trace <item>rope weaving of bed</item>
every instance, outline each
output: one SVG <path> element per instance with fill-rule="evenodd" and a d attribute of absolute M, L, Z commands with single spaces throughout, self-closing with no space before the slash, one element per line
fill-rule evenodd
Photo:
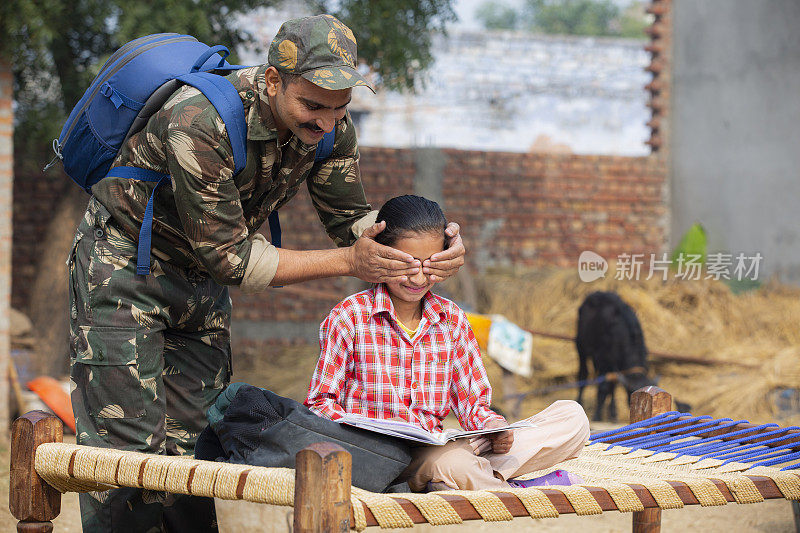
<path fill-rule="evenodd" d="M 557 517 L 560 510 L 584 515 L 599 514 L 608 509 L 630 512 L 651 508 L 671 509 L 699 503 L 704 506 L 762 502 L 766 498 L 800 499 L 800 477 L 789 469 L 800 465 L 800 428 L 778 428 L 768 425 L 738 429 L 746 422 L 690 416 L 672 411 L 617 430 L 593 435 L 580 457 L 525 477 L 536 477 L 560 467 L 583 477 L 586 485 L 485 491 L 447 491 L 424 494 L 379 494 L 352 487 L 353 526 L 357 531 L 375 523 L 385 528 L 411 527 L 417 521 L 436 525 L 461 523 L 463 519 L 480 518 L 486 521 L 511 520 L 514 516 Z M 87 492 L 123 486 L 285 506 L 294 505 L 294 470 L 283 468 L 265 468 L 86 447 L 60 443 L 41 444 L 36 451 L 35 467 L 38 474 L 60 492 Z"/>

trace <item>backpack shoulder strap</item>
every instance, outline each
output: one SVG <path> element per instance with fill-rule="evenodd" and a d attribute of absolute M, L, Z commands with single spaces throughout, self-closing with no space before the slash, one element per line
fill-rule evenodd
<path fill-rule="evenodd" d="M 204 72 L 195 72 L 176 78 L 181 82 L 199 89 L 216 109 L 226 126 L 234 157 L 234 176 L 242 171 L 246 164 L 246 122 L 243 105 L 236 89 L 228 80 L 221 76 Z M 137 259 L 137 274 L 148 275 L 150 271 L 150 255 L 154 197 L 157 190 L 164 182 L 170 179 L 169 175 L 131 167 L 116 167 L 109 172 L 109 176 L 123 177 L 146 181 L 157 182 L 146 207 L 139 236 Z"/>
<path fill-rule="evenodd" d="M 317 163 L 325 160 L 329 158 L 333 150 L 336 128 L 334 127 L 330 132 L 326 133 L 316 147 L 315 157 L 314 162 Z M 268 221 L 272 242 L 276 247 L 281 247 L 281 226 L 277 209 L 268 215 Z"/>
<path fill-rule="evenodd" d="M 234 176 L 242 171 L 246 163 L 246 139 L 247 131 L 243 105 L 236 88 L 232 85 L 230 81 L 221 76 L 205 72 L 196 72 L 178 77 L 177 79 L 200 90 L 216 109 L 225 124 L 232 147 L 235 167 Z"/>
<path fill-rule="evenodd" d="M 332 130 L 324 135 L 322 140 L 317 145 L 315 156 L 315 164 L 329 158 L 333 150 L 334 145 L 336 128 L 334 127 Z"/>
<path fill-rule="evenodd" d="M 314 162 L 317 163 L 325 160 L 330 157 L 333 150 L 336 128 L 335 127 L 330 132 L 326 133 L 316 147 L 315 157 Z M 268 215 L 268 220 L 272 242 L 277 247 L 281 247 L 281 229 L 278 211 L 276 210 Z"/>

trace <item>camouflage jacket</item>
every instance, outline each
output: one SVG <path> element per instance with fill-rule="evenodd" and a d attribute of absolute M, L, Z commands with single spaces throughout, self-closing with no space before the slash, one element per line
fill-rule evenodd
<path fill-rule="evenodd" d="M 247 121 L 247 163 L 243 171 L 235 177 L 232 149 L 223 122 L 213 106 L 197 89 L 185 86 L 177 90 L 139 133 L 131 137 L 121 151 L 112 166 L 134 166 L 171 174 L 171 187 L 160 187 L 154 200 L 152 239 L 152 254 L 179 267 L 205 272 L 222 285 L 240 284 L 250 255 L 251 242 L 246 238 L 261 227 L 271 212 L 287 203 L 297 192 L 302 182 L 306 180 L 312 201 L 329 236 L 340 246 L 351 245 L 356 238 L 351 229 L 353 223 L 369 213 L 359 171 L 359 154 L 354 126 L 349 115 L 337 124 L 333 152 L 327 160 L 314 165 L 315 145 L 306 145 L 293 135 L 283 147 L 278 145 L 278 134 L 267 97 L 264 76 L 266 65 L 239 70 L 227 76 L 240 93 Z M 94 185 L 92 193 L 110 212 L 115 222 L 137 240 L 145 209 L 155 183 L 108 177 Z"/>

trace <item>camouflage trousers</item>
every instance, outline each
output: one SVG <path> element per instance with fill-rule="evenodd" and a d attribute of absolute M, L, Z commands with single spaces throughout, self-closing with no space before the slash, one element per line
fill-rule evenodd
<path fill-rule="evenodd" d="M 110 220 L 108 211 L 93 197 L 79 226 L 68 263 L 70 302 L 70 364 L 78 444 L 168 455 L 192 455 L 198 435 L 207 423 L 204 414 L 230 380 L 230 322 L 231 302 L 227 288 L 198 273 L 185 271 L 152 257 L 152 275 L 142 276 L 135 274 L 137 244 Z M 126 488 L 80 495 L 83 531 L 217 531 L 213 499 L 161 493 L 138 489 Z"/>

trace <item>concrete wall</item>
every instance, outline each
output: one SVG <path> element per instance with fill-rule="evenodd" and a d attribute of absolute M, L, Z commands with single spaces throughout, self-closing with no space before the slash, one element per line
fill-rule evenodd
<path fill-rule="evenodd" d="M 454 31 L 434 36 L 432 52 L 434 61 L 414 95 L 378 88 L 377 96 L 365 91 L 354 91 L 351 109 L 361 112 L 357 124 L 360 146 L 402 147 L 427 146 L 490 151 L 553 151 L 554 147 L 563 152 L 637 156 L 648 154 L 648 95 L 644 87 L 651 79 L 645 68 L 649 60 L 644 41 L 601 38 L 532 35 L 525 32 Z"/>
<path fill-rule="evenodd" d="M 13 201 L 12 197 L 13 171 L 13 111 L 12 107 L 13 91 L 13 78 L 9 64 L 0 61 L 0 435 L 5 436 L 8 425 L 8 390 L 7 367 L 10 355 L 10 298 L 12 277 L 11 266 L 12 244 L 12 211 Z"/>
<path fill-rule="evenodd" d="M 673 0 L 674 42 L 672 103 L 671 176 L 672 210 L 671 241 L 674 245 L 694 221 L 702 222 L 709 233 L 709 250 L 762 255 L 765 274 L 775 274 L 785 281 L 800 283 L 800 180 L 798 174 L 800 167 L 800 44 L 800 3 L 796 0 Z"/>

